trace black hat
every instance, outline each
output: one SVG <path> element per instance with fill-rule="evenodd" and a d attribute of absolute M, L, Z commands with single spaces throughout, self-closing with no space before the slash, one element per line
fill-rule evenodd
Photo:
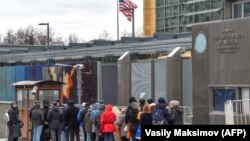
<path fill-rule="evenodd" d="M 136 97 L 130 97 L 129 100 L 130 105 L 132 102 L 136 102 L 138 101 L 134 98 Z"/>
<path fill-rule="evenodd" d="M 158 101 L 158 103 L 161 103 L 166 104 L 166 102 L 164 98 L 159 98 Z"/>
<path fill-rule="evenodd" d="M 148 99 L 147 102 L 149 104 L 154 103 L 154 99 L 150 98 L 152 99 Z"/>

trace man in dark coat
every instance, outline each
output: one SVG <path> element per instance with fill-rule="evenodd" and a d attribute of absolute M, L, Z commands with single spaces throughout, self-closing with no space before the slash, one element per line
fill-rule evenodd
<path fill-rule="evenodd" d="M 158 109 L 161 110 L 162 110 L 163 115 L 164 119 L 163 123 L 164 125 L 168 124 L 167 119 L 167 118 L 169 115 L 169 113 L 166 107 L 167 106 L 166 102 L 164 98 L 160 98 L 159 97 L 158 102 L 155 107 L 154 111 L 152 111 L 153 117 L 153 125 L 154 123 L 154 114 Z"/>
<path fill-rule="evenodd" d="M 59 141 L 61 140 L 60 135 L 61 137 L 61 129 L 62 117 L 62 113 L 59 109 L 57 105 L 57 102 L 53 102 L 53 104 L 52 109 L 50 109 L 48 114 L 47 117 L 49 123 L 49 127 L 51 131 L 51 133 L 52 141 Z"/>
<path fill-rule="evenodd" d="M 76 137 L 76 141 L 80 141 L 79 133 L 79 129 L 80 123 L 77 119 L 78 111 L 79 113 L 79 108 L 74 106 L 74 101 L 72 100 L 69 101 L 69 106 L 67 110 L 66 111 L 66 117 L 65 122 L 66 120 L 66 126 L 67 126 L 69 130 L 70 140 L 73 141 L 74 141 L 75 136 Z"/>
<path fill-rule="evenodd" d="M 129 112 L 128 117 L 128 122 L 130 125 L 129 130 L 131 134 L 131 141 L 137 141 L 137 139 L 135 137 L 137 129 L 138 129 L 139 123 L 140 122 L 137 117 L 139 112 L 139 110 L 140 108 L 138 103 L 134 102 L 132 102 L 131 105 L 131 112 Z"/>
<path fill-rule="evenodd" d="M 44 115 L 44 122 L 42 131 L 41 136 L 41 137 L 40 141 L 47 141 L 51 140 L 49 139 L 44 138 L 43 133 L 44 135 L 44 131 L 48 128 L 50 128 L 48 126 L 48 122 L 47 117 L 49 110 L 49 101 L 46 99 L 44 99 L 43 102 L 43 106 L 42 110 Z"/>
<path fill-rule="evenodd" d="M 20 124 L 18 107 L 17 108 L 16 102 L 12 102 L 9 110 L 8 111 L 9 119 L 11 119 L 7 122 L 8 130 L 8 141 L 18 141 L 18 137 L 22 136 L 21 135 L 21 131 L 20 129 L 21 127 L 19 126 Z"/>
<path fill-rule="evenodd" d="M 127 125 L 128 121 L 128 116 L 132 109 L 131 104 L 132 102 L 136 102 L 138 101 L 134 98 L 136 97 L 130 97 L 129 100 L 130 105 L 127 107 L 127 110 L 125 116 L 125 122 Z"/>

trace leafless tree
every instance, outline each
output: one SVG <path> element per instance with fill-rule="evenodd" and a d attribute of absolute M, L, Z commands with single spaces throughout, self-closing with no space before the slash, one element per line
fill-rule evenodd
<path fill-rule="evenodd" d="M 79 37 L 75 34 L 70 34 L 68 38 L 68 42 L 71 43 L 75 43 L 79 42 Z"/>
<path fill-rule="evenodd" d="M 107 30 L 103 30 L 101 34 L 99 35 L 99 39 L 112 40 L 112 36 L 111 35 Z"/>
<path fill-rule="evenodd" d="M 144 37 L 143 30 L 141 27 L 137 27 L 139 28 L 136 28 L 135 33 L 135 37 Z M 121 36 L 124 37 L 132 37 L 132 32 L 130 32 L 126 30 L 124 30 L 123 32 L 122 30 Z"/>
<path fill-rule="evenodd" d="M 13 31 L 14 30 L 8 29 L 6 33 L 6 36 L 4 38 L 4 43 L 7 44 L 16 44 L 16 38 Z"/>

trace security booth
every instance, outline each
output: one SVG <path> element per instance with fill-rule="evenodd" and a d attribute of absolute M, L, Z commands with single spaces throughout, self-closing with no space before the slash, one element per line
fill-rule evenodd
<path fill-rule="evenodd" d="M 30 110 L 34 105 L 36 101 L 40 101 L 42 107 L 43 100 L 46 99 L 51 103 L 55 100 L 59 99 L 62 103 L 63 99 L 63 82 L 56 81 L 50 80 L 46 80 L 44 81 L 22 81 L 16 82 L 12 84 L 15 88 L 15 99 L 19 108 L 19 116 L 22 121 L 23 121 L 24 125 L 22 129 L 22 138 L 29 139 L 30 139 L 31 135 L 30 129 L 31 125 L 30 124 L 30 120 L 29 116 Z"/>

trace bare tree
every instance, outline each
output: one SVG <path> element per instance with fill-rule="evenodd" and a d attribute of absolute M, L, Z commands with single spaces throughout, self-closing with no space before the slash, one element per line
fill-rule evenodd
<path fill-rule="evenodd" d="M 122 30 L 121 37 L 132 37 L 132 33 L 129 32 L 125 30 L 123 32 Z"/>
<path fill-rule="evenodd" d="M 135 33 L 135 37 L 143 37 L 144 36 L 143 31 L 144 30 L 140 27 L 138 27 L 137 29 L 136 27 Z M 121 36 L 124 37 L 132 37 L 132 32 L 127 32 L 129 31 L 126 30 L 122 31 Z"/>
<path fill-rule="evenodd" d="M 68 38 L 69 43 L 75 43 L 79 42 L 79 37 L 75 34 L 70 34 Z"/>
<path fill-rule="evenodd" d="M 112 40 L 112 36 L 111 35 L 107 30 L 103 30 L 101 34 L 99 35 L 99 39 Z"/>
<path fill-rule="evenodd" d="M 7 44 L 16 44 L 16 38 L 13 31 L 14 30 L 8 29 L 6 33 L 6 35 L 4 39 L 4 43 Z"/>

